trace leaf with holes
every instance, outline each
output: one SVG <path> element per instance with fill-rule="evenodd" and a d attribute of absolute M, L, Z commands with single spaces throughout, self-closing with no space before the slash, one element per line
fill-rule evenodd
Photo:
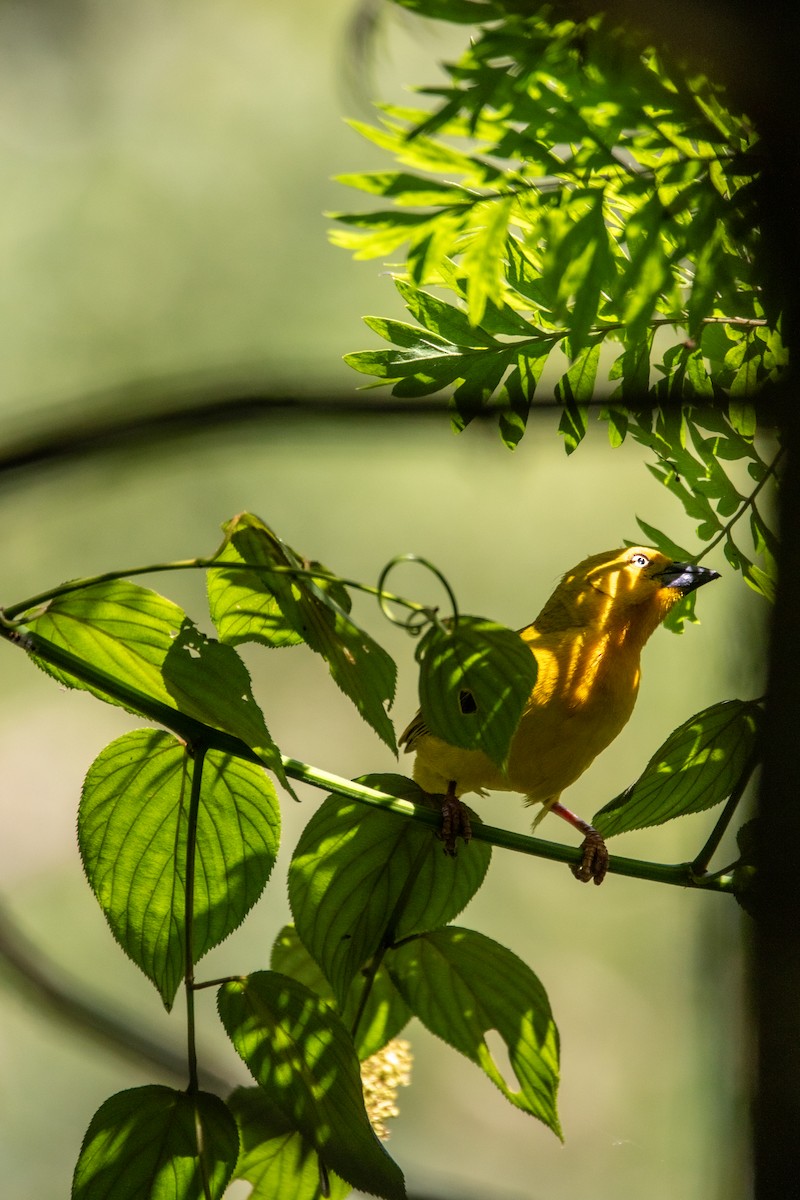
<path fill-rule="evenodd" d="M 111 742 L 92 764 L 85 781 L 78 816 L 79 847 L 89 882 L 118 942 L 156 987 L 169 1010 L 185 969 L 186 837 L 191 778 L 195 763 L 181 743 L 164 731 L 140 729 Z M 193 939 L 193 958 L 195 962 L 240 924 L 263 890 L 277 855 L 279 832 L 279 807 L 273 786 L 259 766 L 210 749 L 205 756 L 197 824 Z"/>
<path fill-rule="evenodd" d="M 490 861 L 491 849 L 485 842 L 472 841 L 468 853 L 455 859 L 442 853 L 442 846 L 427 826 L 375 810 L 335 795 L 326 799 L 306 826 L 298 842 L 289 871 L 289 897 L 299 937 L 325 973 L 341 1008 L 345 1005 L 352 982 L 388 937 L 394 940 L 443 925 L 457 915 L 481 885 Z M 366 776 L 359 782 L 421 804 L 426 802 L 425 794 L 411 781 L 398 776 Z"/>
<path fill-rule="evenodd" d="M 348 1030 L 326 1002 L 298 982 L 276 972 L 263 971 L 223 985 L 218 994 L 219 1015 L 231 1041 L 267 1097 L 292 1128 L 304 1136 L 327 1166 L 356 1188 L 392 1200 L 406 1200 L 402 1174 L 373 1133 L 364 1105 L 358 1060 Z"/>
<path fill-rule="evenodd" d="M 233 1117 L 221 1098 L 211 1094 L 179 1092 L 164 1086 L 150 1085 L 117 1093 L 104 1102 L 94 1116 L 86 1133 L 73 1177 L 72 1200 L 143 1200 L 144 1196 L 156 1200 L 220 1200 L 234 1171 L 239 1151 L 238 1133 Z"/>
<path fill-rule="evenodd" d="M 501 765 L 507 758 L 510 743 L 536 680 L 536 660 L 519 635 L 507 628 L 482 618 L 463 615 L 445 629 L 434 625 L 424 635 L 417 650 L 417 660 L 420 666 L 419 693 L 423 719 L 429 731 L 453 745 L 463 748 L 483 750 L 493 762 Z"/>
<path fill-rule="evenodd" d="M 223 638 L 238 642 L 251 641 L 271 643 L 275 633 L 275 603 L 290 630 L 324 658 L 334 680 L 360 713 L 392 750 L 396 748 L 394 729 L 386 711 L 394 696 L 396 668 L 388 653 L 353 622 L 341 601 L 340 588 L 323 586 L 305 573 L 312 568 L 255 515 L 242 513 L 224 526 L 226 537 L 221 553 L 227 561 L 239 561 L 263 568 L 263 575 L 254 570 L 242 581 L 239 571 L 209 571 L 211 612 Z M 238 604 L 240 619 L 231 623 L 231 614 Z"/>
<path fill-rule="evenodd" d="M 415 1015 L 432 1032 L 479 1066 L 513 1105 L 543 1121 L 560 1138 L 561 1133 L 556 1104 L 559 1075 L 559 1038 L 546 993 L 536 975 L 511 951 L 475 931 L 451 926 L 428 933 L 391 951 L 386 963 L 399 990 Z M 486 1034 L 494 1030 L 505 1044 L 516 1085 L 506 1081 L 486 1042 Z"/>
<path fill-rule="evenodd" d="M 280 754 L 269 734 L 261 712 L 252 695 L 249 674 L 234 650 L 204 636 L 178 606 L 156 593 L 124 580 L 115 580 L 58 596 L 28 625 L 34 633 L 98 669 L 109 678 L 111 689 L 116 682 L 133 691 L 131 703 L 115 698 L 113 690 L 108 692 L 84 682 L 77 676 L 42 663 L 43 668 L 69 687 L 85 689 L 107 701 L 148 716 L 147 699 L 182 713 L 244 741 L 287 786 Z M 142 696 L 144 707 L 136 707 L 136 693 Z"/>

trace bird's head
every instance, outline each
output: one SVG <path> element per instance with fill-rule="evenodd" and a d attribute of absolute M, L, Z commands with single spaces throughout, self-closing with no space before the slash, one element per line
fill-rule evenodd
<path fill-rule="evenodd" d="M 694 564 L 674 561 L 658 551 L 649 547 L 634 546 L 600 553 L 587 558 L 566 574 L 535 623 L 539 629 L 593 624 L 599 628 L 628 626 L 636 629 L 642 642 L 649 636 L 677 601 L 690 592 L 719 576 L 717 572 Z"/>

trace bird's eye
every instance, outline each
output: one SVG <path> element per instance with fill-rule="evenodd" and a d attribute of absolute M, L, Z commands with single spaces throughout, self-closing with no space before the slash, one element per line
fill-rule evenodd
<path fill-rule="evenodd" d="M 650 564 L 650 560 L 645 554 L 637 553 L 632 555 L 630 560 L 632 564 L 638 567 L 644 567 Z"/>

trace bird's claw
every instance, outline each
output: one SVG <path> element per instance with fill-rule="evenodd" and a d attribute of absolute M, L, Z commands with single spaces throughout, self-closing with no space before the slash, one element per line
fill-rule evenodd
<path fill-rule="evenodd" d="M 609 854 L 605 843 L 601 835 L 596 830 L 590 830 L 581 846 L 582 858 L 580 864 L 571 868 L 573 874 L 580 882 L 587 882 L 591 880 L 597 885 L 601 884 L 607 872 L 609 860 Z"/>
<path fill-rule="evenodd" d="M 471 823 L 468 809 L 454 793 L 448 791 L 441 801 L 442 824 L 437 836 L 442 840 L 444 853 L 452 858 L 456 856 L 456 842 L 459 835 L 466 845 L 472 837 Z"/>

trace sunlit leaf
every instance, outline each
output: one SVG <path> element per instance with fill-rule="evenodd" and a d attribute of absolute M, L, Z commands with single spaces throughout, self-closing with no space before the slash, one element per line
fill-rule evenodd
<path fill-rule="evenodd" d="M 502 279 L 503 257 L 509 221 L 513 204 L 513 197 L 503 199 L 495 199 L 476 206 L 472 214 L 473 235 L 463 255 L 463 265 L 468 277 L 467 296 L 469 319 L 473 325 L 480 325 L 488 300 L 502 301 Z"/>
<path fill-rule="evenodd" d="M 351 1186 L 329 1169 L 325 1174 L 329 1192 L 322 1193 L 319 1157 L 311 1144 L 294 1126 L 292 1122 L 261 1088 L 236 1088 L 227 1101 L 238 1126 L 242 1150 L 234 1176 L 251 1184 L 250 1200 L 331 1200 L 344 1200 L 352 1191 Z"/>
<path fill-rule="evenodd" d="M 482 618 L 461 615 L 457 623 L 447 628 L 432 626 L 423 637 L 417 650 L 417 659 L 420 665 L 419 690 L 422 715 L 429 730 L 452 745 L 484 751 L 493 762 L 501 764 L 505 761 L 513 735 L 536 680 L 536 661 L 525 643 L 515 632 Z"/>
<path fill-rule="evenodd" d="M 428 292 L 416 288 L 401 280 L 397 280 L 396 285 L 401 296 L 412 314 L 427 331 L 436 334 L 450 342 L 464 346 L 496 346 L 496 340 L 471 323 L 466 312 L 442 301 Z"/>
<path fill-rule="evenodd" d="M 720 703 L 701 711 L 674 731 L 651 759 L 639 779 L 595 814 L 591 822 L 604 837 L 664 823 L 679 816 L 708 809 L 720 803 L 729 796 L 751 759 L 761 719 L 761 708 L 753 702 L 734 700 Z"/>
<path fill-rule="evenodd" d="M 358 1061 L 349 1033 L 328 1004 L 295 980 L 275 972 L 262 971 L 223 985 L 218 992 L 219 1015 L 233 1044 L 269 1100 L 291 1127 L 303 1136 L 326 1165 L 354 1187 L 389 1200 L 405 1200 L 403 1176 L 373 1132 L 364 1106 Z"/>
<path fill-rule="evenodd" d="M 131 703 L 116 699 L 112 693 L 86 683 L 73 674 L 42 665 L 67 686 L 83 688 L 105 700 L 147 715 L 146 700 L 152 700 L 238 738 L 252 748 L 285 784 L 280 754 L 272 739 L 252 694 L 248 671 L 234 650 L 204 636 L 179 607 L 156 593 L 124 580 L 115 580 L 61 595 L 52 600 L 42 614 L 28 622 L 31 629 L 54 645 L 63 648 L 132 691 Z M 143 708 L 136 708 L 136 692 L 142 697 Z"/>
<path fill-rule="evenodd" d="M 84 784 L 78 818 L 79 846 L 87 877 L 114 935 L 127 954 L 154 983 L 169 1009 L 185 970 L 186 932 L 185 924 L 187 833 L 191 782 L 196 763 L 181 743 L 164 731 L 141 729 L 122 736 L 106 747 L 91 766 Z M 194 963 L 235 929 L 261 894 L 273 867 L 278 848 L 279 808 L 275 791 L 263 770 L 254 764 L 209 749 L 204 760 L 197 820 L 192 945 Z"/>
<path fill-rule="evenodd" d="M 239 1137 L 233 1116 L 220 1098 L 212 1094 L 179 1092 L 164 1086 L 150 1085 L 118 1093 L 103 1103 L 88 1127 L 73 1177 L 72 1200 L 202 1200 L 220 1200 L 234 1171 L 239 1151 Z"/>
<path fill-rule="evenodd" d="M 462 910 L 482 883 L 492 854 L 488 843 L 472 841 L 468 852 L 453 858 L 443 853 L 441 844 L 428 826 L 372 809 L 336 795 L 328 797 L 306 826 L 298 842 L 289 871 L 289 896 L 298 934 L 327 977 L 341 1009 L 347 1002 L 353 982 L 372 956 L 391 941 L 448 923 Z M 423 804 L 428 801 L 417 785 L 401 776 L 367 776 L 361 781 L 376 789 Z"/>
<path fill-rule="evenodd" d="M 533 972 L 513 952 L 473 930 L 450 927 L 419 936 L 391 953 L 388 969 L 413 1012 L 431 1031 L 478 1065 L 513 1105 L 543 1121 L 560 1138 L 561 1132 L 555 1104 L 559 1078 L 559 1038 L 545 990 Z M 485 1038 L 494 1030 L 506 1047 L 512 1075 L 506 1079 Z"/>
<path fill-rule="evenodd" d="M 314 581 L 313 568 L 277 537 L 258 517 L 244 512 L 224 525 L 226 537 L 222 552 L 225 561 L 237 561 L 257 567 L 242 580 L 239 570 L 209 570 L 213 619 L 222 618 L 224 635 L 235 642 L 262 641 L 269 645 L 274 629 L 274 604 L 279 608 L 289 627 L 326 661 L 332 677 L 361 715 L 394 751 L 395 731 L 386 711 L 394 696 L 396 669 L 391 657 L 364 631 L 357 626 L 339 600 L 337 591 Z M 233 629 L 229 622 L 229 612 L 237 604 L 242 618 Z"/>

